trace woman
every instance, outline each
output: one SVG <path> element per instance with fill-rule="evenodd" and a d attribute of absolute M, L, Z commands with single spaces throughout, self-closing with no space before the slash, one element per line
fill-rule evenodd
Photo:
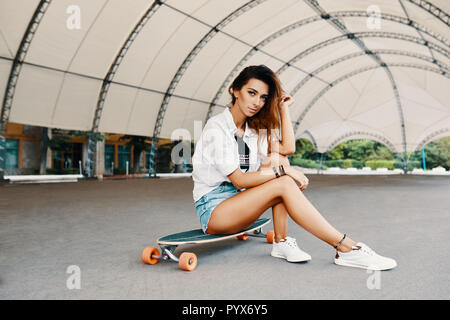
<path fill-rule="evenodd" d="M 292 218 L 297 224 L 336 249 L 335 264 L 377 270 L 386 270 L 396 267 L 395 260 L 380 256 L 363 243 L 357 243 L 331 226 L 308 200 L 303 193 L 309 182 L 306 176 L 300 171 L 290 166 L 286 156 L 295 152 L 295 139 L 288 108 L 293 102 L 293 98 L 282 92 L 279 80 L 274 72 L 264 65 L 246 67 L 230 85 L 231 107 L 227 107 L 223 112 L 209 119 L 196 146 L 193 158 L 194 201 L 203 231 L 209 234 L 226 234 L 238 232 L 252 225 L 268 208 L 272 208 L 274 231 L 275 235 L 271 255 L 292 262 L 309 261 L 311 256 L 299 248 L 295 239 L 287 235 L 288 217 Z"/>

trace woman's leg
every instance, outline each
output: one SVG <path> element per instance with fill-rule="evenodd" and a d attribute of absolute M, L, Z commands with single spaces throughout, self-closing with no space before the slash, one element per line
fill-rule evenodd
<path fill-rule="evenodd" d="M 288 231 L 288 220 L 289 214 L 283 202 L 281 202 L 272 206 L 272 213 L 274 229 L 274 241 L 278 243 L 282 239 L 286 238 Z M 271 153 L 264 160 L 261 165 L 258 171 L 259 171 L 263 168 L 272 167 L 278 168 L 278 166 L 283 165 L 286 169 L 286 167 L 290 166 L 289 160 L 284 156 L 277 153 Z"/>
<path fill-rule="evenodd" d="M 279 178 L 271 180 L 258 186 L 248 189 L 236 195 L 221 202 L 213 211 L 208 226 L 207 232 L 212 234 L 231 233 L 237 232 L 244 229 L 249 226 L 263 213 L 270 207 L 283 203 L 289 215 L 296 223 L 315 236 L 333 246 L 337 245 L 344 235 L 339 232 L 326 221 L 304 195 L 292 178 L 288 176 L 283 176 Z M 341 251 L 350 251 L 352 246 L 356 244 L 352 239 L 346 238 L 338 249 Z"/>
<path fill-rule="evenodd" d="M 281 202 L 271 207 L 273 208 L 272 209 L 272 213 L 274 229 L 274 241 L 278 243 L 280 240 L 286 238 L 288 231 L 288 220 L 289 214 L 283 202 Z"/>

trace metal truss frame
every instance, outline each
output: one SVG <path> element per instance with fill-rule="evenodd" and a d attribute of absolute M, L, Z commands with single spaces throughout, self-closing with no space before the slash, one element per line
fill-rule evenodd
<path fill-rule="evenodd" d="M 243 66 L 255 53 L 259 51 L 263 52 L 261 48 L 285 34 L 299 28 L 314 22 L 322 21 L 323 17 L 320 15 L 307 18 L 291 24 L 270 35 L 255 46 L 241 59 L 227 76 L 220 87 L 217 91 L 208 109 L 205 121 L 209 119 L 212 113 L 212 109 L 216 106 L 218 101 L 236 74 Z M 427 34 L 445 45 L 450 46 L 450 42 L 441 36 L 429 30 L 412 20 L 394 15 L 381 13 L 380 16 L 381 19 L 395 22 L 409 26 L 419 31 Z M 364 11 L 343 11 L 341 12 L 331 12 L 324 16 L 327 18 L 345 18 L 354 17 L 358 18 L 363 17 L 369 17 L 368 13 Z M 294 61 L 290 60 L 283 65 L 277 72 L 279 75 L 289 67 L 293 66 Z M 331 41 L 346 40 L 353 35 L 347 36 L 343 35 L 339 37 L 330 39 L 323 43 L 324 45 Z M 396 34 L 389 37 L 391 38 L 403 40 L 400 34 Z M 417 40 L 416 43 L 426 43 L 425 39 L 421 41 Z M 382 37 L 383 33 L 378 33 L 374 36 Z M 366 36 L 371 33 L 368 32 L 363 35 Z M 326 83 L 323 79 L 317 78 Z M 434 43 L 429 45 L 434 47 Z M 304 73 L 309 75 L 311 74 L 306 72 Z M 307 55 L 308 51 L 303 54 Z M 438 51 L 441 47 L 437 47 Z"/>
<path fill-rule="evenodd" d="M 450 133 L 450 127 L 446 127 L 448 128 L 442 128 L 428 135 L 419 143 L 415 149 L 415 151 L 418 151 L 426 146 L 429 142 L 433 141 L 435 137 L 440 135 L 444 133 Z"/>
<path fill-rule="evenodd" d="M 361 51 L 353 53 L 341 57 L 331 61 L 319 67 L 313 71 L 309 74 L 296 85 L 290 92 L 291 96 L 295 95 L 309 80 L 313 78 L 313 75 L 317 74 L 340 63 L 345 61 L 351 59 L 365 55 L 368 53 L 360 52 Z M 442 73 L 446 73 L 450 72 L 450 67 L 443 62 L 429 57 L 425 55 L 407 51 L 387 49 L 380 49 L 376 50 L 370 50 L 376 54 L 396 55 L 412 57 L 438 65 Z"/>
<path fill-rule="evenodd" d="M 384 68 L 386 66 L 375 65 L 370 66 L 362 67 L 336 79 L 330 85 L 325 87 L 314 97 L 303 111 L 294 125 L 294 134 L 297 129 L 299 125 L 304 118 L 307 113 L 325 93 L 340 83 L 348 79 L 361 73 L 379 68 Z M 441 70 L 424 65 L 417 64 L 403 63 L 390 63 L 385 65 L 391 67 L 401 67 L 414 68 L 434 72 L 440 75 L 443 75 L 450 79 L 450 73 L 443 74 Z"/>
<path fill-rule="evenodd" d="M 41 0 L 36 9 L 29 23 L 13 62 L 6 88 L 2 106 L 0 121 L 0 131 L 3 124 L 8 121 L 17 82 L 29 47 L 35 33 L 52 0 Z M 104 79 L 97 104 L 93 121 L 92 132 L 96 132 L 98 129 L 104 102 L 106 98 L 109 86 L 126 52 L 141 29 L 151 16 L 147 11 L 133 30 L 123 45 L 116 58 Z M 414 4 L 437 18 L 448 26 L 450 25 L 450 20 L 449 15 L 439 8 L 425 0 L 404 0 Z M 174 86 L 170 86 L 165 95 L 170 99 L 174 88 L 192 60 L 205 45 L 200 44 L 196 50 L 186 58 L 173 80 Z M 160 121 L 155 124 L 155 131 L 157 139 L 161 129 L 168 100 L 167 100 L 164 107 L 160 108 L 161 114 Z M 437 39 L 438 35 L 434 34 L 430 34 L 429 30 L 419 29 L 419 25 L 407 18 L 409 25 L 413 27 L 417 30 L 428 34 L 440 41 L 446 39 Z M 333 13 L 325 13 L 325 16 L 310 18 L 308 23 L 324 18 L 327 14 L 331 17 L 335 17 L 334 23 L 339 29 L 338 17 Z M 381 19 L 389 19 L 403 23 L 407 22 L 403 18 L 385 14 L 381 14 Z M 262 46 L 276 38 L 271 39 L 267 38 L 265 43 L 261 42 L 250 51 L 253 54 L 258 51 L 264 52 L 258 48 Z M 219 25 L 210 30 L 209 36 L 212 37 L 218 32 L 222 32 Z M 244 64 L 250 57 L 249 53 L 235 67 L 236 70 Z M 211 108 L 217 105 L 218 97 L 209 106 L 207 120 L 211 113 Z M 215 97 L 220 96 L 226 87 L 226 82 L 224 82 Z M 151 7 L 157 7 L 165 3 L 160 0 L 155 0 Z M 388 70 L 387 65 L 379 61 L 383 67 L 387 70 L 390 80 L 394 81 L 392 75 Z M 359 39 L 347 32 L 347 36 L 356 42 L 361 43 Z M 435 45 L 427 42 L 422 37 L 422 43 L 430 47 Z M 226 81 L 232 78 L 236 71 L 232 70 Z M 319 4 L 314 0 L 307 1 L 314 6 Z M 293 67 L 302 71 L 289 63 L 286 67 Z M 289 32 L 288 28 L 284 28 L 284 32 Z M 265 0 L 254 0 L 259 3 Z M 230 22 L 223 19 L 224 24 Z M 153 160 L 156 155 L 153 153 Z M 444 43 L 448 45 L 448 40 Z M 322 82 L 326 82 L 319 78 Z M 250 6 L 250 9 L 255 6 Z"/>
<path fill-rule="evenodd" d="M 28 50 L 41 21 L 45 14 L 52 0 L 41 0 L 36 9 L 30 21 L 24 34 L 12 64 L 8 80 L 5 91 L 2 107 L 0 121 L 0 130 L 2 124 L 8 121 L 18 79 L 21 71 L 22 65 L 28 52 Z"/>
<path fill-rule="evenodd" d="M 96 107 L 91 131 L 88 141 L 87 156 L 87 160 L 85 166 L 85 175 L 90 178 L 94 176 L 95 172 L 95 168 L 94 163 L 95 163 L 96 147 L 97 144 L 93 137 L 98 130 L 102 113 L 105 100 L 109 90 L 109 88 L 119 67 L 130 47 L 143 28 L 157 10 L 161 6 L 162 2 L 160 1 L 154 1 L 142 16 L 129 34 L 109 68 L 107 73 L 103 80 Z"/>
<path fill-rule="evenodd" d="M 188 67 L 207 43 L 224 27 L 238 17 L 249 10 L 267 0 L 251 0 L 232 12 L 213 27 L 209 31 L 195 46 L 186 57 L 178 69 L 171 81 L 168 88 L 165 93 L 163 100 L 158 111 L 157 117 L 153 131 L 149 162 L 149 177 L 156 177 L 156 158 L 158 150 L 157 144 L 159 140 L 159 137 L 165 116 L 166 111 L 172 95 Z"/>
<path fill-rule="evenodd" d="M 373 140 L 380 142 L 386 145 L 391 151 L 395 153 L 398 152 L 394 144 L 389 140 L 383 136 L 375 133 L 364 131 L 352 131 L 344 134 L 335 139 L 326 149 L 325 153 L 327 153 L 334 149 L 335 147 L 348 138 L 354 136 L 368 136 Z"/>
<path fill-rule="evenodd" d="M 52 0 L 41 0 L 36 8 L 24 34 L 21 41 L 12 64 L 8 80 L 6 87 L 2 106 L 0 116 L 0 181 L 4 179 L 4 172 L 6 164 L 6 139 L 1 135 L 4 124 L 8 122 L 17 83 L 21 71 L 22 65 L 28 52 L 29 47 L 40 24 Z"/>

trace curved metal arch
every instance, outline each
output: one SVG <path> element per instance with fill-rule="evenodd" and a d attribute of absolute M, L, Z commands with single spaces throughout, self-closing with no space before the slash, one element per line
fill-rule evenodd
<path fill-rule="evenodd" d="M 312 134 L 309 130 L 305 130 L 302 134 L 306 134 L 310 139 L 310 140 L 313 145 L 313 146 L 318 153 L 318 147 L 317 142 Z"/>
<path fill-rule="evenodd" d="M 22 65 L 28 52 L 29 47 L 40 24 L 52 0 L 41 0 L 36 9 L 27 27 L 13 61 L 7 84 L 5 91 L 2 107 L 0 121 L 0 133 L 1 131 L 2 124 L 8 121 L 18 79 L 21 71 Z"/>
<path fill-rule="evenodd" d="M 405 0 L 407 1 L 414 4 L 422 9 L 423 9 L 431 14 L 444 23 L 448 26 L 450 26 L 450 16 L 445 12 L 439 8 L 428 1 L 424 0 Z"/>
<path fill-rule="evenodd" d="M 446 127 L 448 128 L 442 128 L 428 135 L 419 143 L 415 149 L 415 151 L 418 151 L 426 146 L 428 143 L 433 141 L 435 137 L 444 133 L 448 132 L 450 137 L 450 127 Z"/>
<path fill-rule="evenodd" d="M 171 97 L 184 73 L 194 59 L 202 49 L 219 31 L 222 28 L 247 11 L 267 0 L 251 0 L 231 13 L 214 26 L 210 30 L 195 46 L 186 57 L 178 69 L 171 81 L 168 88 L 165 93 L 164 97 L 159 109 L 153 132 L 150 153 L 150 176 L 156 176 L 156 162 L 157 144 L 164 119 L 167 107 L 170 101 Z"/>
<path fill-rule="evenodd" d="M 358 39 L 365 38 L 381 38 L 401 40 L 410 42 L 429 47 L 430 48 L 440 53 L 450 59 L 450 51 L 447 50 L 433 43 L 424 40 L 418 37 L 403 34 L 399 33 L 385 32 L 359 32 L 355 33 L 345 34 L 328 39 L 309 48 L 300 53 L 288 61 L 289 62 L 278 69 L 277 74 L 284 72 L 291 64 L 295 63 L 306 56 L 329 45 L 333 44 L 353 38 L 357 37 Z M 369 50 L 365 53 L 371 55 L 373 51 Z"/>
<path fill-rule="evenodd" d="M 384 144 L 393 152 L 396 153 L 398 152 L 395 146 L 390 140 L 383 136 L 378 134 L 365 131 L 352 131 L 344 134 L 335 139 L 326 149 L 325 153 L 327 153 L 334 149 L 334 148 L 348 138 L 352 136 L 362 135 L 371 137 L 373 141 L 374 140 Z"/>
<path fill-rule="evenodd" d="M 105 75 L 99 95 L 95 112 L 91 131 L 94 132 L 98 131 L 98 128 L 104 103 L 111 83 L 113 82 L 113 79 L 122 61 L 135 39 L 143 28 L 153 15 L 160 7 L 163 3 L 160 1 L 154 1 L 142 16 L 136 24 L 122 45 L 118 53 L 113 61 L 110 66 L 106 75 Z"/>
<path fill-rule="evenodd" d="M 109 68 L 107 73 L 104 78 L 102 84 L 99 94 L 94 114 L 93 122 L 90 136 L 89 134 L 87 153 L 87 160 L 85 165 L 87 177 L 94 177 L 94 160 L 96 152 L 96 142 L 92 137 L 98 130 L 105 100 L 109 90 L 110 85 L 113 81 L 114 76 L 129 48 L 132 44 L 139 33 L 152 16 L 158 9 L 163 2 L 156 0 L 150 6 L 142 16 L 134 27 L 121 47 L 118 53 Z"/>
<path fill-rule="evenodd" d="M 324 87 L 310 102 L 300 115 L 295 123 L 294 128 L 294 134 L 301 122 L 309 111 L 320 98 L 329 90 L 334 87 L 341 82 L 361 73 L 375 69 L 385 67 L 378 65 L 371 65 L 373 66 L 368 66 L 360 68 L 349 73 L 333 81 L 330 86 Z M 403 67 L 420 69 L 437 73 L 438 74 L 443 75 L 450 79 L 450 73 L 442 73 L 441 70 L 433 68 L 424 65 L 405 63 L 390 63 L 392 64 L 385 64 L 390 67 Z"/>
<path fill-rule="evenodd" d="M 205 122 L 209 119 L 212 113 L 212 109 L 216 106 L 218 101 L 221 97 L 227 86 L 235 76 L 237 72 L 257 51 L 262 51 L 259 49 L 281 36 L 291 31 L 313 22 L 322 21 L 323 17 L 320 15 L 309 17 L 293 23 L 281 29 L 267 37 L 250 50 L 235 66 L 225 79 L 217 91 L 208 109 Z M 448 46 L 450 42 L 444 38 L 423 27 L 415 21 L 394 15 L 381 13 L 379 17 L 383 20 L 388 20 L 410 26 L 425 33 Z M 361 17 L 369 17 L 369 14 L 365 11 L 344 11 L 342 12 L 332 12 L 328 13 L 328 17 L 332 18 Z M 291 61 L 284 65 L 285 69 L 277 71 L 277 75 L 291 65 Z M 343 40 L 348 40 L 347 36 L 341 36 Z M 447 56 L 450 58 L 450 52 Z"/>
<path fill-rule="evenodd" d="M 367 54 L 363 52 L 356 52 L 341 57 L 331 61 L 319 67 L 313 71 L 303 79 L 290 91 L 290 95 L 294 96 L 301 87 L 305 85 L 314 75 L 319 73 L 338 64 L 347 60 L 362 56 Z M 442 71 L 450 72 L 450 68 L 444 63 L 440 61 L 421 54 L 416 53 L 407 51 L 387 49 L 380 49 L 378 50 L 372 50 L 370 51 L 376 54 L 386 54 L 407 56 L 415 58 L 422 60 L 439 65 Z"/>

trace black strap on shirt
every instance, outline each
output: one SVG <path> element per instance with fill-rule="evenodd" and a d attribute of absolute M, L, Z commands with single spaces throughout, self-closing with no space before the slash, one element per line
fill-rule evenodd
<path fill-rule="evenodd" d="M 235 138 L 238 144 L 239 157 L 240 167 L 243 172 L 249 171 L 250 163 L 249 159 L 250 151 L 248 146 L 245 142 L 242 137 L 236 136 L 235 134 Z"/>

